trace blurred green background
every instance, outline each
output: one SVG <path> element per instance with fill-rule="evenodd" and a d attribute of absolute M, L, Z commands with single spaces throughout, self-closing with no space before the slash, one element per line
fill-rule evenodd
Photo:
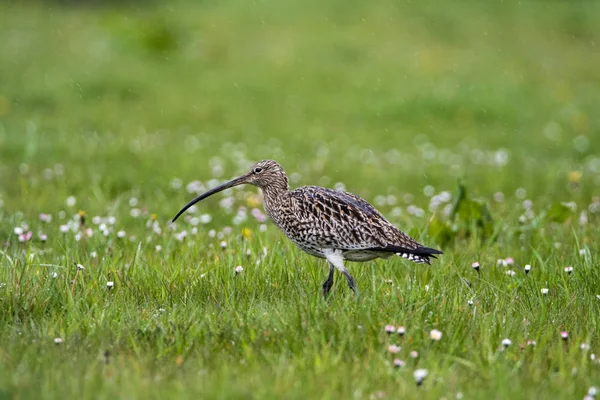
<path fill-rule="evenodd" d="M 383 398 L 570 398 L 581 398 L 598 380 L 598 269 L 600 198 L 600 1 L 339 1 L 236 0 L 226 1 L 0 1 L 0 343 L 0 398 Z M 288 171 L 293 186 L 312 184 L 348 189 L 375 204 L 391 221 L 421 241 L 446 253 L 430 267 L 410 265 L 398 258 L 349 266 L 364 297 L 356 302 L 338 275 L 333 297 L 325 303 L 319 295 L 326 264 L 297 250 L 272 224 L 261 225 L 256 188 L 232 191 L 202 203 L 172 226 L 167 221 L 202 188 L 244 171 L 252 161 L 273 157 Z M 429 380 L 417 390 L 412 375 L 415 368 L 429 368 Z M 406 324 L 405 337 L 385 335 L 383 326 Z M 435 328 L 444 333 L 441 342 L 432 342 L 428 333 Z M 403 357 L 407 367 L 395 370 L 392 358 Z M 402 352 L 390 354 L 389 343 L 401 344 Z M 461 218 L 448 218 L 453 201 Z M 507 350 L 500 346 L 504 338 L 514 342 Z M 479 274 L 470 265 L 475 261 L 482 263 Z"/>
<path fill-rule="evenodd" d="M 600 182 L 598 105 L 600 96 L 599 3 L 594 1 L 455 2 L 233 1 L 105 2 L 2 2 L 0 9 L 0 174 L 5 204 L 27 212 L 39 207 L 48 191 L 57 196 L 87 193 L 91 203 L 134 189 L 163 210 L 168 199 L 168 182 L 175 176 L 187 180 L 210 178 L 210 157 L 222 157 L 227 178 L 256 159 L 275 158 L 289 171 L 303 174 L 298 184 L 326 184 L 343 181 L 348 189 L 369 198 L 385 192 L 420 194 L 427 184 L 439 189 L 454 189 L 458 178 L 464 178 L 477 194 L 486 196 L 523 187 L 540 198 L 568 200 L 565 190 L 569 170 L 583 171 L 582 190 L 587 199 Z M 16 186 L 24 162 L 30 177 L 61 163 L 66 173 L 50 185 L 29 180 Z"/>

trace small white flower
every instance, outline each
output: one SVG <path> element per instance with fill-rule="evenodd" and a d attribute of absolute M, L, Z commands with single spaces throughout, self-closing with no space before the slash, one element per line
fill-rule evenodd
<path fill-rule="evenodd" d="M 430 331 L 430 338 L 435 341 L 437 341 L 441 340 L 442 336 L 442 332 L 438 330 L 434 329 Z"/>
<path fill-rule="evenodd" d="M 502 340 L 502 345 L 504 348 L 508 348 L 512 343 L 512 341 L 510 339 L 506 338 Z"/>
<path fill-rule="evenodd" d="M 547 295 L 549 293 L 549 289 L 547 288 L 543 288 L 542 287 L 541 292 L 543 295 Z"/>
<path fill-rule="evenodd" d="M 118 231 L 117 233 L 117 237 L 122 239 L 123 238 L 126 236 L 126 232 L 121 230 L 122 231 Z"/>
<path fill-rule="evenodd" d="M 112 281 L 108 281 L 106 285 L 108 289 L 112 289 L 114 286 L 114 282 Z"/>
<path fill-rule="evenodd" d="M 568 266 L 564 268 L 564 271 L 569 274 L 571 274 L 573 272 L 573 268 L 572 266 Z"/>
<path fill-rule="evenodd" d="M 160 252 L 162 250 L 162 246 L 160 245 L 156 245 L 155 247 L 155 251 L 158 252 Z"/>
<path fill-rule="evenodd" d="M 404 367 L 406 363 L 403 360 L 399 359 L 394 359 L 393 363 L 395 368 L 400 368 Z"/>
<path fill-rule="evenodd" d="M 93 258 L 97 258 L 97 253 L 96 251 L 92 251 L 90 254 L 90 257 Z"/>
<path fill-rule="evenodd" d="M 221 249 L 226 249 L 227 245 L 227 242 L 225 241 L 221 241 L 220 244 Z"/>
<path fill-rule="evenodd" d="M 593 386 L 589 388 L 587 393 L 589 396 L 596 397 L 599 392 L 598 388 L 594 386 Z"/>
<path fill-rule="evenodd" d="M 236 266 L 234 270 L 236 275 L 237 275 L 243 272 L 243 267 L 241 266 Z"/>
<path fill-rule="evenodd" d="M 63 339 L 59 337 L 55 337 L 57 338 L 54 338 L 54 342 L 57 346 L 58 345 L 63 343 Z"/>
<path fill-rule="evenodd" d="M 39 237 L 42 242 L 46 242 L 48 238 L 46 234 L 41 233 L 40 232 Z"/>
<path fill-rule="evenodd" d="M 138 202 L 137 198 L 133 197 L 129 199 L 129 204 L 131 207 L 135 207 L 138 203 Z"/>
<path fill-rule="evenodd" d="M 562 340 L 566 341 L 568 338 L 568 332 L 566 331 L 562 331 L 560 334 L 560 335 L 562 339 Z"/>
<path fill-rule="evenodd" d="M 480 267 L 480 266 L 479 262 L 475 262 L 473 263 L 472 264 L 472 268 L 476 270 L 477 271 L 479 271 Z"/>
<path fill-rule="evenodd" d="M 528 340 L 527 343 L 528 346 L 534 346 L 536 345 L 536 341 L 534 340 Z"/>
<path fill-rule="evenodd" d="M 69 230 L 69 226 L 67 225 L 60 225 L 60 231 L 63 233 L 67 233 Z"/>
<path fill-rule="evenodd" d="M 587 343 L 583 343 L 580 345 L 580 349 L 585 351 L 590 350 L 591 346 Z"/>
<path fill-rule="evenodd" d="M 409 353 L 410 357 L 414 359 L 418 358 L 419 355 L 418 352 L 413 350 Z"/>
<path fill-rule="evenodd" d="M 72 207 L 75 206 L 76 202 L 76 198 L 74 196 L 70 196 L 66 199 L 66 203 L 68 207 Z"/>
<path fill-rule="evenodd" d="M 15 227 L 14 229 L 14 233 L 17 235 L 19 235 L 23 234 L 24 231 L 23 228 L 19 227 Z"/>
<path fill-rule="evenodd" d="M 141 210 L 138 208 L 132 208 L 130 211 L 130 213 L 131 217 L 136 218 L 138 218 L 141 214 Z"/>
<path fill-rule="evenodd" d="M 53 272 L 52 274 L 52 278 L 54 278 L 54 279 L 58 277 L 58 273 L 57 272 Z"/>
<path fill-rule="evenodd" d="M 77 266 L 77 270 L 84 270 L 85 268 L 83 265 L 78 263 Z"/>
<path fill-rule="evenodd" d="M 386 325 L 385 328 L 385 332 L 389 334 L 395 333 L 396 329 L 394 326 L 395 325 Z"/>
<path fill-rule="evenodd" d="M 511 276 L 511 277 L 515 275 L 517 273 L 513 270 L 507 270 L 506 273 L 507 275 Z"/>
<path fill-rule="evenodd" d="M 406 331 L 406 328 L 403 326 L 399 326 L 397 329 L 397 333 L 401 336 L 405 335 Z"/>
<path fill-rule="evenodd" d="M 428 370 L 426 369 L 416 369 L 413 374 L 415 380 L 417 384 L 417 385 L 421 385 L 425 379 L 428 375 Z"/>
<path fill-rule="evenodd" d="M 524 268 L 525 274 L 528 274 L 529 273 L 531 269 L 531 265 L 527 264 Z"/>

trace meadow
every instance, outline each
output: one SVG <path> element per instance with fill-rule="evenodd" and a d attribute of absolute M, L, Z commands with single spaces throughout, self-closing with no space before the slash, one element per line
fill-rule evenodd
<path fill-rule="evenodd" d="M 593 398 L 600 383 L 600 273 L 598 267 L 600 228 L 600 3 L 592 1 L 419 2 L 401 1 L 201 1 L 139 2 L 0 1 L 0 385 L 0 399 L 110 398 L 465 399 Z M 367 199 L 403 231 L 445 253 L 430 266 L 411 264 L 400 258 L 347 264 L 362 294 L 358 301 L 339 274 L 328 301 L 321 298 L 321 285 L 327 274 L 327 264 L 300 251 L 265 217 L 259 190 L 242 186 L 203 201 L 174 224 L 168 223 L 178 210 L 199 193 L 245 171 L 253 161 L 274 158 L 286 169 L 292 186 L 318 185 L 347 190 Z"/>

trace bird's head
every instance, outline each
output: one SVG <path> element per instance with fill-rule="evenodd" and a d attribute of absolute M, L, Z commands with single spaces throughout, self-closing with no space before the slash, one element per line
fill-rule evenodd
<path fill-rule="evenodd" d="M 190 207 L 196 203 L 212 195 L 227 189 L 243 184 L 251 184 L 265 190 L 275 189 L 278 190 L 288 190 L 288 179 L 283 169 L 280 164 L 273 160 L 263 160 L 255 163 L 247 173 L 231 180 L 208 191 L 202 194 L 191 201 L 179 211 L 172 221 L 173 222 Z"/>

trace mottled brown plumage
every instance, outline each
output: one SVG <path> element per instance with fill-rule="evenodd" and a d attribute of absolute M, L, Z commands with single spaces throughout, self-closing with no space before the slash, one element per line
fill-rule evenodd
<path fill-rule="evenodd" d="M 386 258 L 396 254 L 417 263 L 430 263 L 430 259 L 443 252 L 423 246 L 399 230 L 371 205 L 361 198 L 351 193 L 314 186 L 304 186 L 290 191 L 288 187 L 288 179 L 282 167 L 274 160 L 264 160 L 256 163 L 249 172 L 201 195 L 190 202 L 174 217 L 173 222 L 186 210 L 199 201 L 225 189 L 242 184 L 251 184 L 259 187 L 263 190 L 265 211 L 272 221 L 282 230 L 285 235 L 304 251 L 314 256 L 327 259 L 330 267 L 328 279 L 323 283 L 323 293 L 326 297 L 333 284 L 333 273 L 336 268 L 345 276 L 351 288 L 358 294 L 353 278 L 343 265 L 343 260 L 356 261 L 368 261 L 379 257 Z"/>

